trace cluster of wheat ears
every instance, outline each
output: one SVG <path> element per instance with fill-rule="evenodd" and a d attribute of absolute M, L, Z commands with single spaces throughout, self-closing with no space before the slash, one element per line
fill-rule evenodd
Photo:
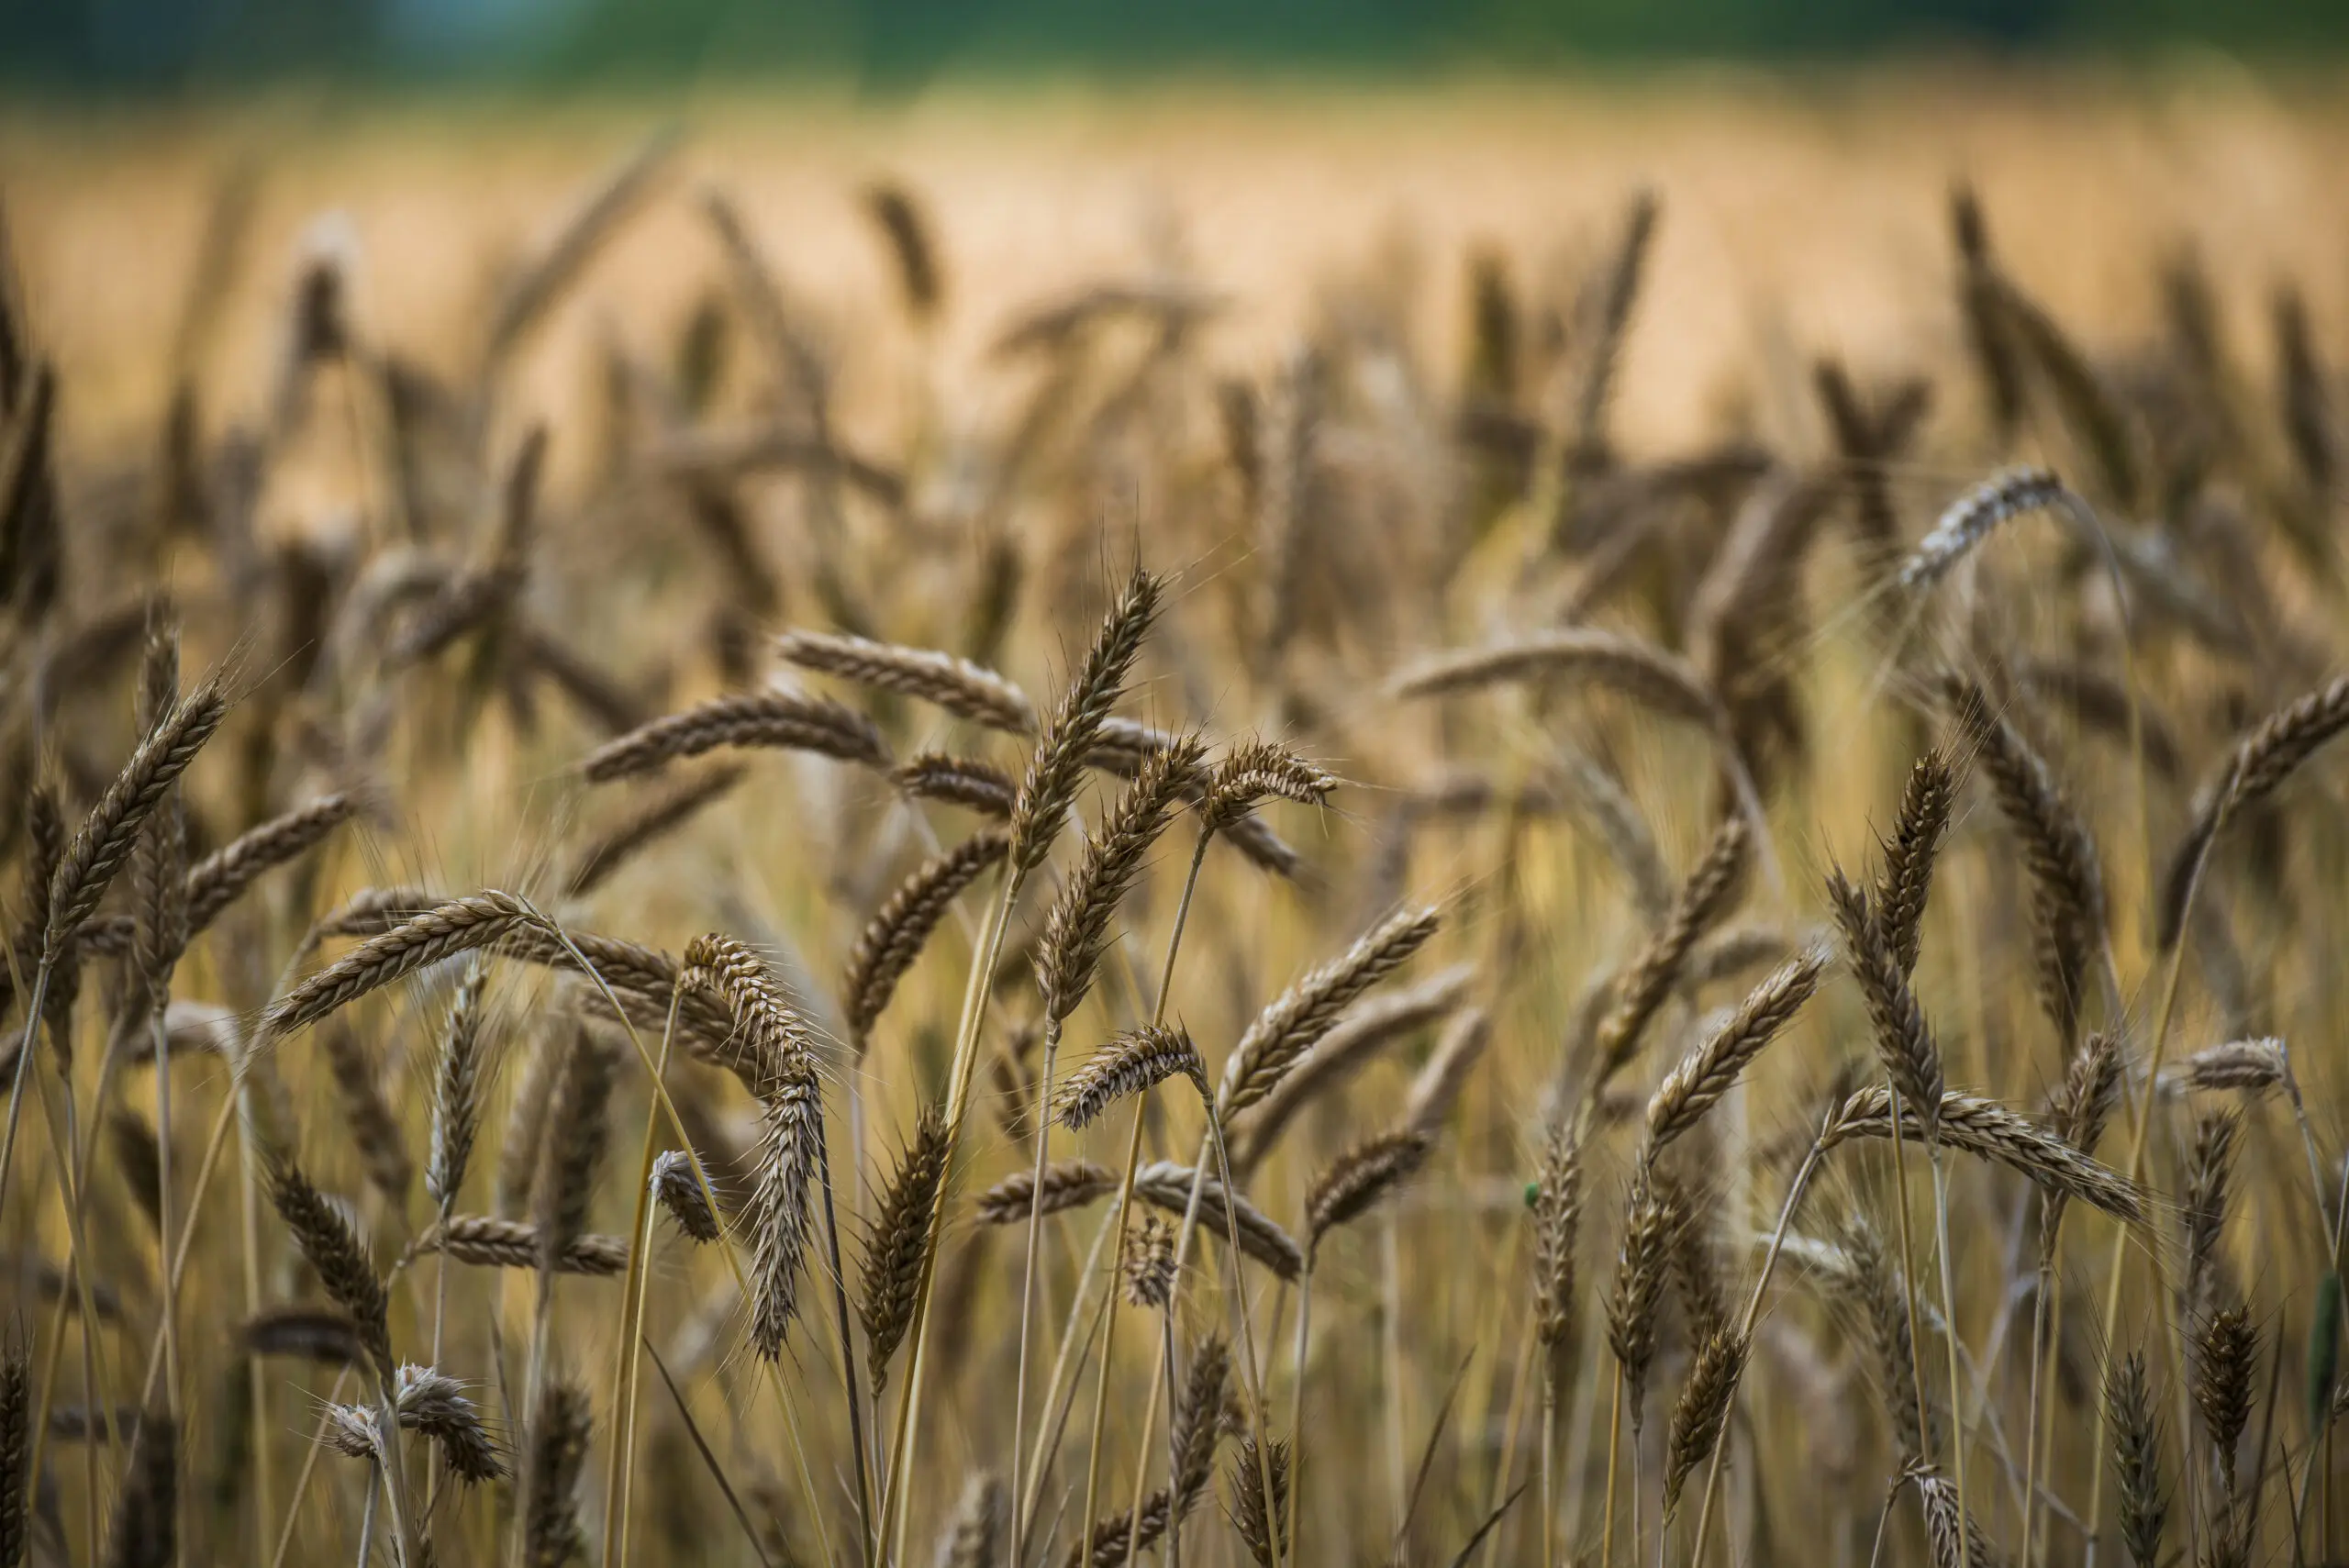
<path fill-rule="evenodd" d="M 2349 1084 L 2335 1063 L 2345 848 L 2320 752 L 2349 723 L 2332 378 L 2294 295 L 2275 296 L 2271 382 L 2248 373 L 2190 259 L 2165 271 L 2163 329 L 2121 352 L 2087 353 L 2002 263 L 1975 197 L 1955 195 L 1951 297 L 1966 359 L 1878 387 L 1818 363 L 1814 452 L 1732 434 L 1700 450 L 1632 460 L 1608 418 L 1662 207 L 1643 194 L 1588 276 L 1553 302 L 1471 257 L 1464 366 L 1431 366 L 1376 290 L 1335 291 L 1299 350 L 1255 381 L 1216 367 L 1214 293 L 1164 271 L 1101 281 L 1012 322 L 989 353 L 1008 417 L 952 419 L 921 397 L 948 261 L 920 202 L 896 187 L 865 195 L 903 309 L 907 413 L 892 448 L 835 416 L 842 348 L 719 192 L 698 195 L 717 279 L 664 361 L 609 339 L 598 429 L 549 434 L 512 389 L 545 319 L 675 161 L 665 141 L 633 156 L 506 279 L 462 373 L 427 368 L 369 333 L 335 248 L 305 252 L 261 413 L 213 421 L 185 373 L 151 448 L 78 456 L 57 436 L 71 372 L 43 357 L 38 298 L 0 309 L 0 841 L 8 859 L 0 1562 L 907 1564 L 1471 1563 L 2325 1563 L 2349 1542 L 2334 1505 Z M 184 358 L 238 252 L 232 193 L 195 267 Z M 337 516 L 279 521 L 278 475 L 307 465 L 343 487 Z"/>

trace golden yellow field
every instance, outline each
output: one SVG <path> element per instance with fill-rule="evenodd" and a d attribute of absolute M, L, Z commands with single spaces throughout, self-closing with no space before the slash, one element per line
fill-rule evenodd
<path fill-rule="evenodd" d="M 654 107 L 278 96 L 239 106 L 0 115 L 8 284 L 0 321 L 0 789 L 11 1107 L 0 1165 L 0 1563 L 1244 1563 L 2323 1564 L 2349 1551 L 2337 1269 L 2349 1196 L 2342 731 L 2349 120 L 2330 81 L 2267 82 L 2193 61 L 2142 77 L 1958 72 L 1364 90 L 963 90 L 885 107 L 798 91 Z"/>

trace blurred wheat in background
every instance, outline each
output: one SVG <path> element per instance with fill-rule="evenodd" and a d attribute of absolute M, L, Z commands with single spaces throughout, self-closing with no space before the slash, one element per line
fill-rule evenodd
<path fill-rule="evenodd" d="M 718 94 L 673 128 L 614 106 L 12 109 L 0 122 L 7 262 L 0 315 L 0 851 L 7 857 L 0 1202 L 0 1563 L 1229 1564 L 2321 1564 L 2349 1553 L 2340 1263 L 2349 1213 L 2349 828 L 2332 740 L 2349 726 L 2343 492 L 2349 122 L 2327 96 L 2216 72 L 2156 79 L 1890 71 L 1797 85 L 1731 74 L 1565 89 L 943 94 L 902 106 Z"/>

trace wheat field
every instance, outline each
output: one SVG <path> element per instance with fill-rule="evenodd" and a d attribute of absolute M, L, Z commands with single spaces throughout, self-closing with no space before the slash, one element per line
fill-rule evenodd
<path fill-rule="evenodd" d="M 887 107 L 805 92 L 648 107 L 273 97 L 244 105 L 0 114 L 0 826 L 7 1113 L 0 1142 L 0 1563 L 1199 1564 L 2326 1564 L 2349 1551 L 2339 1268 L 2349 1207 L 2342 771 L 2349 214 L 2335 194 L 2349 124 L 2323 81 L 2261 81 L 2202 61 L 2135 76 L 1975 70 L 1395 90 L 954 91 Z"/>

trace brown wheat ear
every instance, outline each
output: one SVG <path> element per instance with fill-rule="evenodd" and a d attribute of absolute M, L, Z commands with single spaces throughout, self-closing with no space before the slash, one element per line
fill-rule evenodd
<path fill-rule="evenodd" d="M 0 1568 L 17 1568 L 25 1559 L 29 1534 L 27 1486 L 30 1440 L 30 1394 L 27 1351 L 22 1341 L 12 1338 L 0 1351 Z"/>
<path fill-rule="evenodd" d="M 1935 1138 L 1944 1090 L 1941 1054 L 1908 984 L 1885 940 L 1882 928 L 1873 916 L 1864 895 L 1836 869 L 1830 869 L 1826 885 L 1829 900 L 1871 1020 L 1873 1041 L 1879 1060 L 1902 1101 L 1904 1115 L 1915 1115 L 1929 1143 Z"/>
<path fill-rule="evenodd" d="M 1161 584 L 1155 576 L 1138 569 L 1109 611 L 1085 663 L 1041 733 L 1030 760 L 1010 819 L 1012 875 L 1022 880 L 1042 863 L 1065 820 L 1094 746 L 1159 609 Z"/>
<path fill-rule="evenodd" d="M 1994 709 L 1979 685 L 1954 681 L 1950 687 L 1960 722 L 1990 781 L 2002 815 L 2021 841 L 2032 883 L 2033 938 L 2043 1004 L 2067 1048 L 2074 1037 L 2079 999 L 2087 968 L 2105 931 L 2105 895 L 2099 862 L 2092 836 L 2059 785 L 2049 765 L 2009 718 Z"/>
<path fill-rule="evenodd" d="M 1047 1214 L 1085 1207 L 1119 1189 L 1118 1174 L 1091 1161 L 1074 1159 L 1052 1162 L 1045 1169 L 1038 1212 Z M 1017 1171 L 980 1194 L 974 1202 L 978 1219 L 988 1225 L 1025 1224 L 1037 1186 L 1031 1171 Z"/>
<path fill-rule="evenodd" d="M 553 1271 L 576 1238 L 584 1233 L 598 1174 L 609 1139 L 609 1105 L 620 1062 L 620 1048 L 604 1030 L 575 1025 L 573 1041 L 549 1111 L 548 1130 L 533 1185 L 534 1215 L 543 1267 Z"/>
<path fill-rule="evenodd" d="M 924 1107 L 911 1140 L 882 1191 L 878 1210 L 864 1249 L 857 1309 L 866 1333 L 873 1391 L 877 1397 L 885 1384 L 889 1362 L 910 1324 L 933 1216 L 943 1191 L 948 1151 L 944 1116 L 936 1106 Z"/>
<path fill-rule="evenodd" d="M 1032 734 L 1037 725 L 1033 702 L 1014 684 L 992 670 L 943 651 L 879 642 L 861 637 L 796 630 L 783 635 L 776 642 L 776 653 L 788 664 L 931 703 L 962 719 L 1016 735 Z"/>
<path fill-rule="evenodd" d="M 1125 1298 L 1130 1304 L 1150 1310 L 1164 1310 L 1172 1298 L 1177 1270 L 1174 1227 L 1155 1215 L 1145 1217 L 1141 1227 L 1129 1234 L 1120 1266 Z"/>
<path fill-rule="evenodd" d="M 1913 972 L 1919 955 L 1923 917 L 1941 843 L 1948 827 L 1955 794 L 1955 774 L 1946 755 L 1939 748 L 1927 750 L 1911 767 L 1891 837 L 1880 840 L 1881 868 L 1876 880 L 1873 906 L 1888 947 L 1904 975 Z"/>
<path fill-rule="evenodd" d="M 399 1369 L 396 1409 L 401 1426 L 426 1433 L 440 1450 L 444 1465 L 457 1479 L 470 1485 L 497 1480 L 506 1470 L 473 1404 L 457 1380 L 430 1368 L 405 1364 Z"/>
<path fill-rule="evenodd" d="M 1647 1110 L 1647 1155 L 1648 1159 L 1695 1127 L 1815 992 L 1826 962 L 1825 952 L 1815 950 L 1781 967 L 1751 991 L 1734 1013 L 1670 1072 L 1650 1100 Z"/>
<path fill-rule="evenodd" d="M 228 700 L 217 680 L 208 680 L 171 709 L 151 728 L 69 843 L 50 879 L 44 939 L 44 951 L 53 958 L 96 907 L 128 857 L 149 817 L 217 730 L 228 712 Z"/>
<path fill-rule="evenodd" d="M 1664 1503 L 1666 1518 L 1673 1516 L 1687 1479 L 1695 1467 L 1709 1459 L 1722 1437 L 1731 1402 L 1745 1364 L 1749 1341 L 1731 1330 L 1715 1332 L 1699 1349 L 1674 1410 L 1668 1440 Z"/>
<path fill-rule="evenodd" d="M 368 1251 L 342 1209 L 318 1191 L 290 1157 L 281 1154 L 272 1159 L 267 1173 L 270 1198 L 330 1298 L 352 1318 L 363 1346 L 386 1381 L 394 1371 L 387 1320 L 388 1299 Z"/>
<path fill-rule="evenodd" d="M 651 1179 L 653 1196 L 682 1233 L 694 1241 L 705 1244 L 719 1241 L 722 1235 L 721 1225 L 694 1173 L 692 1157 L 682 1150 L 666 1150 L 655 1159 Z"/>
<path fill-rule="evenodd" d="M 2132 1351 L 2109 1360 L 2103 1390 L 2104 1419 L 2112 1435 L 2110 1461 L 2116 1476 L 2121 1535 L 2134 1568 L 2157 1568 L 2168 1504 L 2160 1472 L 2160 1431 L 2142 1352 Z"/>
<path fill-rule="evenodd" d="M 2226 1216 L 2236 1149 L 2243 1124 L 2241 1111 L 2226 1108 L 2208 1112 L 2198 1118 L 2181 1207 L 2188 1253 L 2184 1288 L 2189 1310 L 2207 1315 L 2222 1292 L 2221 1241 Z"/>
<path fill-rule="evenodd" d="M 1008 819 L 1016 802 L 1018 784 L 1007 773 L 982 759 L 925 751 L 898 765 L 891 778 L 900 790 L 911 797 L 958 806 L 998 820 Z"/>
<path fill-rule="evenodd" d="M 890 896 L 862 932 L 852 953 L 841 985 L 844 1011 L 852 1038 L 862 1050 L 901 982 L 958 896 L 1008 853 L 1009 836 L 1003 830 L 988 828 L 918 868 Z"/>
<path fill-rule="evenodd" d="M 1681 1195 L 1656 1173 L 1643 1170 L 1635 1179 L 1628 1207 L 1614 1286 L 1608 1302 L 1609 1345 L 1622 1371 L 1632 1431 L 1642 1430 L 1647 1377 L 1656 1351 L 1664 1287 L 1673 1257 L 1675 1236 L 1688 1217 Z"/>
<path fill-rule="evenodd" d="M 1034 962 L 1047 1020 L 1055 1025 L 1069 1017 L 1089 990 L 1108 939 L 1109 925 L 1141 872 L 1150 849 L 1168 825 L 1186 789 L 1196 783 L 1204 751 L 1203 743 L 1187 735 L 1152 755 L 1107 813 L 1049 913 Z"/>
<path fill-rule="evenodd" d="M 1749 858 L 1750 831 L 1742 816 L 1724 817 L 1707 851 L 1682 887 L 1670 914 L 1614 987 L 1613 1003 L 1597 1029 L 1595 1082 L 1601 1086 L 1631 1062 L 1651 1020 L 1668 996 L 1695 943 L 1728 914 L 1735 902 Z"/>
<path fill-rule="evenodd" d="M 2260 1354 L 2257 1331 L 2245 1307 L 2236 1306 L 2210 1314 L 2195 1331 L 2192 1390 L 2230 1500 L 2237 1495 L 2236 1453 L 2250 1416 L 2256 1365 Z"/>
<path fill-rule="evenodd" d="M 1308 1254 L 1314 1251 L 1327 1233 L 1363 1216 L 1391 1195 L 1419 1169 L 1431 1144 L 1431 1135 L 1407 1128 L 1371 1137 L 1343 1152 L 1312 1181 L 1307 1191 L 1306 1205 Z"/>
<path fill-rule="evenodd" d="M 605 743 L 580 761 L 580 773 L 590 783 L 606 783 L 654 771 L 672 762 L 724 748 L 749 748 L 808 751 L 885 772 L 891 766 L 886 743 L 871 719 L 838 703 L 785 690 L 770 690 L 721 696 L 655 720 Z"/>
<path fill-rule="evenodd" d="M 2349 676 L 2343 676 L 2270 714 L 2239 742 L 2220 772 L 2198 792 L 2194 817 L 2167 861 L 2161 887 L 2156 924 L 2159 945 L 2165 951 L 2176 944 L 2181 934 L 2195 877 L 2226 821 L 2268 798 L 2313 754 L 2349 726 Z"/>
<path fill-rule="evenodd" d="M 1998 1559 L 1976 1518 L 1962 1506 L 1956 1487 L 1936 1469 L 1919 1462 L 1903 1473 L 1902 1481 L 1917 1487 L 1932 1568 L 1995 1568 Z"/>
<path fill-rule="evenodd" d="M 177 1555 L 179 1433 L 175 1422 L 163 1412 L 150 1410 L 142 1418 L 130 1457 L 128 1473 L 121 1483 L 107 1554 L 108 1568 L 171 1568 Z"/>
<path fill-rule="evenodd" d="M 523 1522 L 523 1562 L 530 1568 L 560 1568 L 585 1551 L 585 1534 L 577 1512 L 575 1493 L 586 1459 L 592 1417 L 587 1394 L 576 1385 L 551 1378 L 539 1395 L 530 1414 L 527 1440 L 530 1451 L 524 1471 L 528 1491 L 521 1500 Z"/>
<path fill-rule="evenodd" d="M 623 1238 L 590 1233 L 578 1234 L 550 1262 L 537 1225 L 491 1215 L 452 1215 L 445 1226 L 437 1222 L 419 1234 L 406 1248 L 410 1256 L 440 1252 L 466 1266 L 505 1269 L 535 1269 L 550 1265 L 558 1273 L 608 1277 L 619 1275 L 627 1266 L 629 1245 Z"/>
<path fill-rule="evenodd" d="M 1204 1101 L 1208 1095 L 1204 1062 L 1185 1029 L 1149 1026 L 1122 1034 L 1103 1046 L 1056 1089 L 1053 1112 L 1057 1119 L 1073 1130 L 1084 1128 L 1119 1099 L 1142 1093 L 1177 1075 L 1190 1079 Z"/>
<path fill-rule="evenodd" d="M 1404 962 L 1435 934 L 1441 917 L 1432 906 L 1402 908 L 1356 940 L 1343 955 L 1308 973 L 1259 1014 L 1231 1052 L 1216 1093 L 1216 1115 L 1228 1126 L 1236 1113 L 1266 1098 L 1304 1053 L 1329 1033 L 1346 1006 Z"/>
<path fill-rule="evenodd" d="M 288 992 L 262 1016 L 260 1033 L 263 1039 L 278 1039 L 315 1022 L 365 995 L 442 959 L 491 946 L 519 929 L 542 926 L 542 918 L 522 900 L 503 892 L 488 890 L 414 914 L 364 941 Z"/>
<path fill-rule="evenodd" d="M 346 1124 L 370 1183 L 396 1207 L 405 1203 L 415 1170 L 399 1120 L 384 1094 L 372 1055 L 354 1032 L 339 1021 L 320 1033 L 319 1041 L 340 1098 Z"/>
<path fill-rule="evenodd" d="M 1202 832 L 1216 833 L 1226 829 L 1266 798 L 1277 798 L 1308 805 L 1322 805 L 1338 785 L 1335 777 L 1282 745 L 1259 739 L 1231 746 L 1206 777 L 1198 812 Z"/>
<path fill-rule="evenodd" d="M 1244 1438 L 1231 1465 L 1232 1501 L 1228 1515 L 1257 1568 L 1274 1568 L 1275 1561 L 1287 1562 L 1287 1496 L 1290 1485 L 1291 1449 L 1286 1440 L 1274 1439 L 1261 1455 L 1254 1438 Z M 1266 1492 L 1265 1473 L 1270 1472 L 1270 1496 Z"/>
<path fill-rule="evenodd" d="M 1553 1380 L 1563 1378 L 1578 1330 L 1576 1247 L 1582 1203 L 1583 1161 L 1582 1134 L 1573 1118 L 1561 1118 L 1553 1123 L 1546 1142 L 1533 1204 L 1536 1324 Z"/>
<path fill-rule="evenodd" d="M 2046 1192 L 2082 1202 L 2133 1225 L 2145 1222 L 2146 1197 L 2135 1184 L 2079 1151 L 2064 1140 L 1999 1103 L 1954 1090 L 1943 1095 L 1938 1118 L 1938 1136 L 1953 1148 L 2021 1173 Z M 1884 1084 L 1859 1088 L 1838 1109 L 1818 1140 L 1822 1151 L 1854 1138 L 1891 1138 L 1891 1094 Z M 1913 1102 L 1902 1100 L 1900 1137 L 1922 1139 L 1925 1123 Z"/>
<path fill-rule="evenodd" d="M 444 1209 L 453 1206 L 462 1188 L 479 1131 L 487 1064 L 483 1012 L 488 966 L 476 956 L 460 980 L 440 1034 L 434 1072 L 430 1116 L 430 1147 L 427 1163 L 426 1186 L 429 1197 Z"/>
<path fill-rule="evenodd" d="M 241 1350 L 249 1355 L 296 1358 L 335 1366 L 357 1364 L 368 1354 L 362 1335 L 354 1320 L 342 1312 L 305 1306 L 284 1306 L 267 1308 L 239 1327 L 238 1337 Z"/>

